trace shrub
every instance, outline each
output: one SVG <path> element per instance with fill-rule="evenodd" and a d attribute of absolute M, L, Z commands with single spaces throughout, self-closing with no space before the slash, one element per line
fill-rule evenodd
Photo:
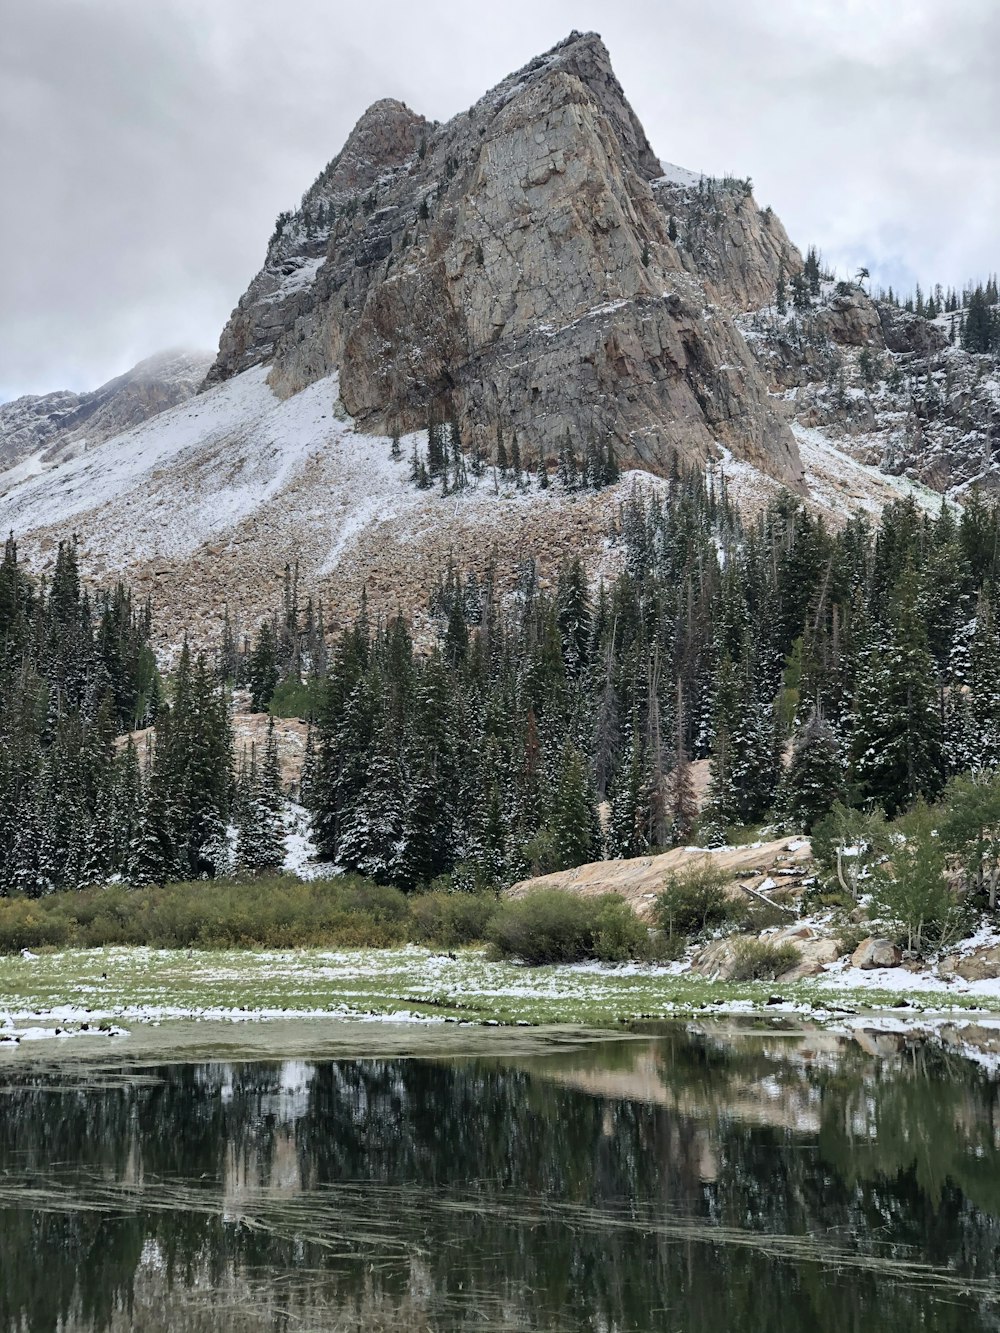
<path fill-rule="evenodd" d="M 709 861 L 705 861 L 684 875 L 668 875 L 654 909 L 654 919 L 670 938 L 677 935 L 688 937 L 704 933 L 707 929 L 724 924 L 739 914 L 741 905 L 731 901 L 725 892 L 730 876 Z"/>
<path fill-rule="evenodd" d="M 0 900 L 0 949 L 11 951 L 50 943 L 90 946 L 143 944 L 163 948 L 273 947 L 282 948 L 330 945 L 340 947 L 387 947 L 409 939 L 411 923 L 407 899 L 401 892 L 357 878 L 306 883 L 287 877 L 277 876 L 247 881 L 202 881 L 131 889 L 120 885 L 50 895 L 40 900 Z"/>
<path fill-rule="evenodd" d="M 800 959 L 799 950 L 791 943 L 776 944 L 766 940 L 748 938 L 736 941 L 733 947 L 734 965 L 730 975 L 731 980 L 740 981 L 773 980 L 794 966 Z"/>
<path fill-rule="evenodd" d="M 649 933 L 647 928 L 624 899 L 616 895 L 607 895 L 598 899 L 593 938 L 593 957 L 609 962 L 622 962 L 647 956 L 649 949 Z"/>
<path fill-rule="evenodd" d="M 928 807 L 922 803 L 895 825 L 899 831 L 895 838 L 890 865 L 878 867 L 874 877 L 872 897 L 874 914 L 887 923 L 906 947 L 918 950 L 945 944 L 959 934 L 964 923 L 964 914 L 957 902 L 945 874 L 946 849 L 934 826 L 934 816 Z"/>
<path fill-rule="evenodd" d="M 322 683 L 315 680 L 301 681 L 288 676 L 276 686 L 270 699 L 269 710 L 273 716 L 281 718 L 315 718 L 320 712 L 322 705 Z"/>
<path fill-rule="evenodd" d="M 500 957 L 517 957 L 530 964 L 565 963 L 596 959 L 615 961 L 646 956 L 649 933 L 620 895 L 610 894 L 587 898 L 559 889 L 538 889 L 517 900 L 504 902 L 490 924 L 487 935 Z"/>
<path fill-rule="evenodd" d="M 457 892 L 434 891 L 411 897 L 409 904 L 413 940 L 436 944 L 449 949 L 485 940 L 489 923 L 498 910 L 498 904 L 495 898 L 484 894 Z"/>
<path fill-rule="evenodd" d="M 40 901 L 23 899 L 2 903 L 3 910 L 0 914 L 0 953 L 18 953 L 23 949 L 50 945 L 55 946 L 66 944 L 71 939 L 71 925 L 54 913 L 46 912 Z"/>

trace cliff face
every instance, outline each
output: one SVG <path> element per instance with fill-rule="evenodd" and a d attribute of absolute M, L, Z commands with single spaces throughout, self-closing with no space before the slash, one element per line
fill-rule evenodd
<path fill-rule="evenodd" d="M 424 425 L 430 416 L 458 418 L 464 440 L 491 451 L 498 434 L 517 435 L 522 458 L 554 457 L 568 439 L 580 454 L 589 440 L 614 443 L 620 461 L 658 471 L 711 457 L 719 443 L 791 486 L 801 485 L 801 470 L 793 437 L 770 403 L 756 364 L 729 315 L 762 303 L 774 286 L 779 261 L 791 272 L 801 262 L 775 219 L 760 212 L 747 191 L 721 187 L 705 228 L 697 223 L 698 200 L 667 179 L 617 81 L 599 37 L 575 34 L 443 126 L 432 126 L 398 103 L 377 103 L 361 120 L 342 151 L 271 240 L 267 260 L 226 327 L 210 380 L 222 380 L 253 364 L 271 361 L 271 386 L 287 396 L 337 369 L 344 405 L 365 430 L 404 431 Z"/>

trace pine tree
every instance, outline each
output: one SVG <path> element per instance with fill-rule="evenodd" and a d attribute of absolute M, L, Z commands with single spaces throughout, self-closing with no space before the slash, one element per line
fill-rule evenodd
<path fill-rule="evenodd" d="M 259 628 L 253 651 L 247 662 L 246 671 L 247 685 L 250 692 L 250 703 L 252 711 L 263 711 L 269 704 L 279 679 L 277 642 L 271 622 L 263 621 Z"/>
<path fill-rule="evenodd" d="M 618 771 L 611 795 L 607 841 L 609 857 L 626 858 L 641 856 L 649 848 L 645 833 L 645 756 L 633 732 Z"/>
<path fill-rule="evenodd" d="M 846 776 L 844 760 L 836 735 L 820 713 L 814 710 L 805 725 L 798 730 L 793 741 L 791 758 L 780 782 L 777 804 L 783 815 L 807 834 L 819 820 L 827 814 L 836 800 L 843 800 Z"/>
<path fill-rule="evenodd" d="M 600 824 L 585 759 L 578 749 L 567 743 L 564 748 L 559 779 L 553 803 L 551 822 L 553 838 L 560 869 L 570 868 L 599 858 L 601 842 Z"/>
<path fill-rule="evenodd" d="M 879 802 L 890 816 L 906 808 L 919 796 L 933 798 L 943 783 L 940 710 L 933 661 L 927 648 L 925 628 L 916 612 L 916 582 L 911 568 L 903 573 L 895 591 L 892 619 L 880 642 L 875 642 L 863 657 L 855 700 L 851 769 L 864 797 Z"/>

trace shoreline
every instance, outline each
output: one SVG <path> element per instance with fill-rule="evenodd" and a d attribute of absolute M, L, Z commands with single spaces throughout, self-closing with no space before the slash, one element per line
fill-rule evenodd
<path fill-rule="evenodd" d="M 675 964 L 572 964 L 537 968 L 491 961 L 478 949 L 449 955 L 415 945 L 396 949 L 176 951 L 134 947 L 59 950 L 31 957 L 0 957 L 0 1054 L 84 1047 L 123 1052 L 151 1044 L 166 1051 L 175 1040 L 191 1046 L 190 1030 L 203 1033 L 194 1044 L 270 1052 L 289 1023 L 312 1029 L 311 1040 L 337 1026 L 340 1040 L 360 1054 L 384 1045 L 423 1046 L 426 1033 L 456 1052 L 484 1029 L 526 1033 L 629 1035 L 647 1024 L 710 1019 L 770 1019 L 774 1025 L 802 1023 L 866 1040 L 876 1054 L 877 1039 L 937 1040 L 994 1072 L 1000 1071 L 1000 983 L 949 981 L 899 968 L 862 972 L 838 963 L 819 976 L 790 983 L 714 981 Z"/>

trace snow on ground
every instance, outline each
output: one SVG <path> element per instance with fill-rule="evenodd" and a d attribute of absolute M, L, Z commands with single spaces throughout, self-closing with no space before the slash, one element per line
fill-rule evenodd
<path fill-rule="evenodd" d="M 284 828 L 285 858 L 282 869 L 287 873 L 292 874 L 303 880 L 311 880 L 331 878 L 341 873 L 339 867 L 319 859 L 312 832 L 309 813 L 300 805 L 292 801 L 285 801 L 282 813 Z"/>
<path fill-rule="evenodd" d="M 657 180 L 672 185 L 678 185 L 686 187 L 697 187 L 699 183 L 704 177 L 702 173 L 689 170 L 661 159 L 659 163 L 662 174 Z"/>
<path fill-rule="evenodd" d="M 609 525 L 629 482 L 600 493 L 565 494 L 555 485 L 544 491 L 501 483 L 490 469 L 465 491 L 444 495 L 438 487 L 420 492 L 409 480 L 409 454 L 422 435 L 403 439 L 400 460 L 391 460 L 389 438 L 359 433 L 339 402 L 337 376 L 326 377 L 287 399 L 279 399 L 266 383 L 267 368 L 256 367 L 56 467 L 35 456 L 15 472 L 0 475 L 0 520 L 19 538 L 23 560 L 40 571 L 51 567 L 58 542 L 77 532 L 84 575 L 102 583 L 121 572 L 141 596 L 152 595 L 155 627 L 167 644 L 177 643 L 186 631 L 198 647 L 216 644 L 224 603 L 249 631 L 278 605 L 285 563 L 299 562 L 301 598 L 322 596 L 329 628 L 351 619 L 364 588 L 372 615 L 420 609 L 453 551 L 458 565 L 483 574 L 495 550 L 498 577 L 516 579 L 518 562 L 530 552 L 554 568 L 571 545 L 593 564 L 603 557 Z"/>
<path fill-rule="evenodd" d="M 905 477 L 886 474 L 871 466 L 859 462 L 838 447 L 821 431 L 793 421 L 789 423 L 797 442 L 811 496 L 818 505 L 844 517 L 862 511 L 876 518 L 885 505 L 901 498 L 912 497 L 927 513 L 938 514 L 943 499 L 940 494 Z"/>
<path fill-rule="evenodd" d="M 288 400 L 279 400 L 266 385 L 266 367 L 256 367 L 98 446 L 78 458 L 33 476 L 15 478 L 3 496 L 4 521 L 19 534 L 42 528 L 82 531 L 88 537 L 88 516 L 100 517 L 100 542 L 108 566 L 118 568 L 139 557 L 182 557 L 245 517 L 284 486 L 316 449 L 337 444 L 350 429 L 333 416 L 338 387 L 335 376 L 321 380 Z M 0 477 L 0 488 L 7 484 L 10 474 Z"/>
<path fill-rule="evenodd" d="M 225 604 L 238 634 L 250 632 L 279 605 L 285 563 L 298 562 L 300 599 L 322 597 L 328 629 L 350 622 L 364 589 L 371 615 L 415 614 L 417 637 L 430 630 L 421 620 L 428 593 L 452 555 L 458 567 L 483 575 L 492 563 L 503 591 L 515 585 L 519 563 L 530 553 L 538 559 L 544 584 L 570 550 L 583 556 L 593 575 L 613 573 L 616 554 L 607 536 L 620 504 L 636 482 L 655 488 L 658 480 L 632 471 L 606 491 L 566 494 L 555 484 L 545 491 L 500 482 L 491 469 L 460 494 L 415 489 L 409 479 L 412 446 L 424 447 L 423 433 L 401 440 L 401 459 L 391 460 L 389 439 L 359 432 L 340 404 L 337 376 L 326 377 L 284 400 L 268 387 L 266 367 L 256 367 L 72 458 L 51 464 L 39 453 L 0 477 L 0 522 L 17 535 L 25 563 L 39 571 L 51 568 L 58 542 L 77 532 L 83 575 L 104 585 L 119 573 L 130 580 L 139 598 L 152 597 L 155 627 L 165 649 L 187 634 L 197 647 L 215 647 Z M 873 512 L 902 493 L 914 493 L 928 509 L 940 502 L 933 493 L 855 462 L 818 431 L 793 425 L 816 506 L 839 520 L 850 507 Z M 781 489 L 778 483 L 725 450 L 709 472 L 728 485 L 737 504 L 758 509 Z"/>

